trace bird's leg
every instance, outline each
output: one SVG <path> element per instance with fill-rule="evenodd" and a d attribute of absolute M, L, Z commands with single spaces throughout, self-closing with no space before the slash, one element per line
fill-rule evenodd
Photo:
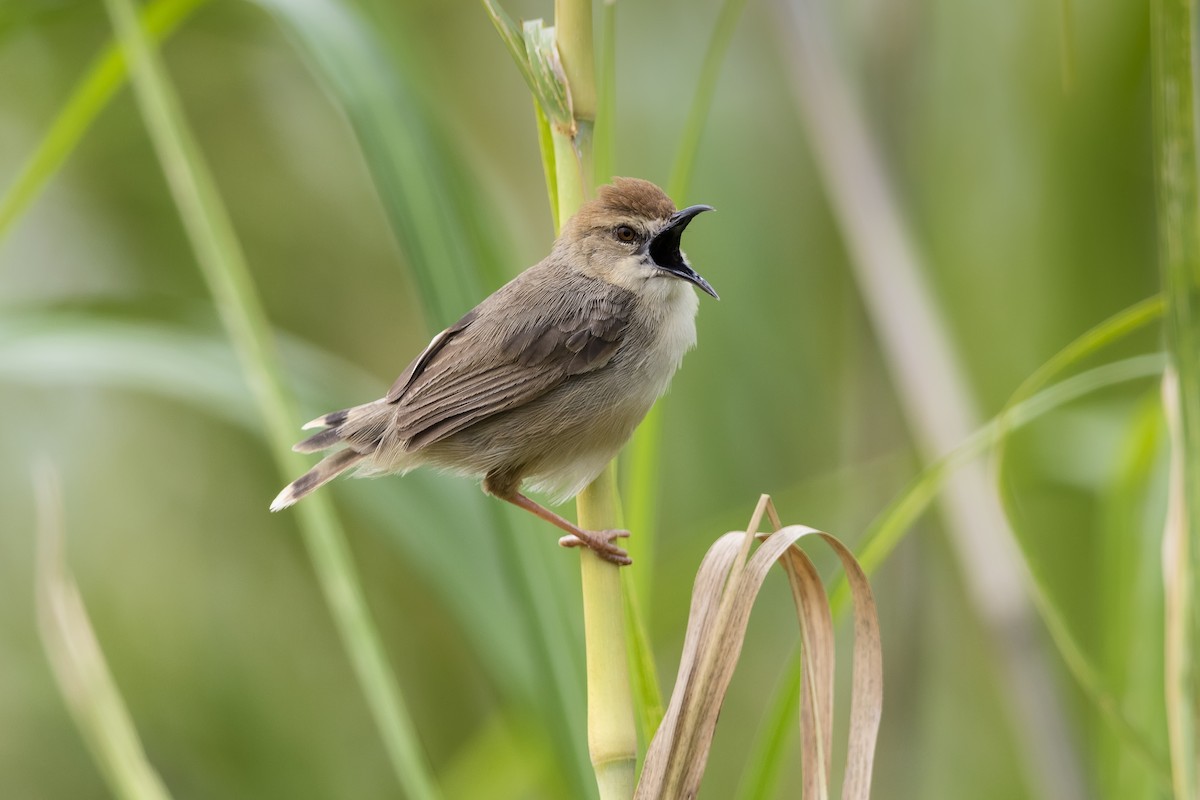
<path fill-rule="evenodd" d="M 619 566 L 628 565 L 632 562 L 626 551 L 614 544 L 615 539 L 628 537 L 630 532 L 622 530 L 607 530 L 595 532 L 584 530 L 518 492 L 495 495 L 529 512 L 571 534 L 561 538 L 559 544 L 565 547 L 585 546 L 593 550 L 598 556 Z"/>

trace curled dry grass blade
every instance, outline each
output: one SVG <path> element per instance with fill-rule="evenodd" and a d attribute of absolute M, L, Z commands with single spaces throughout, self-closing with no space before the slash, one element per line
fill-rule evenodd
<path fill-rule="evenodd" d="M 76 584 L 65 560 L 62 503 L 57 475 L 49 465 L 42 465 L 35 476 L 38 517 L 36 585 L 39 633 L 59 689 L 84 740 L 112 793 L 123 800 L 169 800 L 170 795 L 157 772 L 149 762 L 123 699 L 109 670 Z"/>
<path fill-rule="evenodd" d="M 831 535 L 805 526 L 782 526 L 768 495 L 763 495 L 745 532 L 731 532 L 720 538 L 707 553 L 697 574 L 678 676 L 665 718 L 648 752 L 635 798 L 642 800 L 693 797 L 698 792 L 719 713 L 742 647 L 750 611 L 770 567 L 779 561 L 787 574 L 800 624 L 803 683 L 801 715 L 804 799 L 817 800 L 829 797 L 833 724 L 834 640 L 832 618 L 823 586 L 812 562 L 795 543 L 808 536 L 818 536 L 834 550 L 847 574 L 854 600 L 855 631 L 849 735 L 842 796 L 848 800 L 864 800 L 869 796 L 875 745 L 882 708 L 882 651 L 874 600 L 865 574 L 849 550 Z M 757 534 L 764 513 L 769 516 L 776 531 L 769 535 Z M 761 543 L 751 555 L 751 544 L 757 537 Z"/>
<path fill-rule="evenodd" d="M 239 355 L 245 376 L 254 391 L 281 475 L 289 477 L 302 471 L 302 461 L 289 451 L 297 418 L 290 395 L 285 389 L 269 327 L 235 233 L 210 174 L 179 107 L 179 103 L 156 51 L 151 47 L 134 12 L 131 0 L 107 0 L 106 6 L 128 59 L 139 105 L 187 233 L 222 320 Z M 328 497 L 318 495 L 299 507 L 296 515 L 326 600 L 374 716 L 396 776 L 410 798 L 428 800 L 437 797 L 435 784 L 369 611 L 341 527 Z"/>

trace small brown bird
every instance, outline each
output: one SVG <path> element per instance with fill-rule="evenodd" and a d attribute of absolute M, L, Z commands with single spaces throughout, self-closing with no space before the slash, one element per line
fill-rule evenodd
<path fill-rule="evenodd" d="M 423 465 L 466 476 L 481 477 L 484 491 L 530 511 L 569 533 L 559 544 L 588 547 L 617 565 L 631 563 L 627 553 L 613 542 L 627 531 L 585 531 L 521 494 L 522 483 L 552 494 L 558 503 L 579 493 L 615 456 L 655 401 L 666 390 L 686 351 L 695 344 L 698 301 L 688 282 L 717 298 L 710 284 L 693 270 L 680 250 L 681 235 L 691 220 L 710 206 L 696 205 L 677 211 L 664 191 L 643 179 L 617 178 L 567 222 L 548 256 L 491 295 L 431 341 L 380 400 L 321 416 L 303 427 L 323 429 L 292 448 L 305 454 L 344 445 L 283 489 L 271 505 L 272 512 L 285 508 L 353 466 L 359 475 L 401 474 Z"/>

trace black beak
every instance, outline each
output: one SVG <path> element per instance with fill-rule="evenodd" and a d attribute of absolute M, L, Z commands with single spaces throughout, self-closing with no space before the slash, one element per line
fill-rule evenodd
<path fill-rule="evenodd" d="M 694 217 L 703 212 L 714 210 L 710 205 L 695 205 L 678 211 L 671 217 L 668 223 L 648 244 L 648 253 L 656 266 L 680 278 L 691 282 L 713 297 L 719 299 L 718 295 L 708 282 L 689 265 L 680 250 L 680 242 L 683 232 Z"/>

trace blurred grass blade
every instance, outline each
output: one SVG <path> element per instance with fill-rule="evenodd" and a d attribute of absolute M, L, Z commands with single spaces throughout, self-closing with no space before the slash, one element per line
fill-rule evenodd
<path fill-rule="evenodd" d="M 678 143 L 668 185 L 668 194 L 682 207 L 686 204 L 701 139 L 712 104 L 721 67 L 725 60 L 737 25 L 748 0 L 724 0 L 706 51 L 696 83 L 696 90 Z"/>
<path fill-rule="evenodd" d="M 970 460 L 980 456 L 1007 436 L 1054 410 L 1100 389 L 1139 379 L 1146 379 L 1160 375 L 1166 361 L 1162 354 L 1151 354 L 1106 364 L 1064 380 L 1005 410 L 976 431 L 952 451 L 923 470 L 921 474 L 877 516 L 864 537 L 859 560 L 868 574 L 880 566 L 893 551 L 918 517 L 926 511 L 954 471 Z M 835 596 L 835 609 L 842 602 Z"/>
<path fill-rule="evenodd" d="M 1200 573 L 1200 178 L 1197 145 L 1196 27 L 1198 22 L 1196 0 L 1155 0 L 1151 4 L 1151 55 L 1160 269 L 1167 303 L 1166 338 L 1172 366 L 1163 387 L 1172 445 L 1172 500 L 1163 553 L 1164 586 L 1166 590 L 1166 688 L 1168 729 L 1176 800 L 1196 800 L 1200 795 L 1200 743 L 1197 732 L 1200 677 L 1198 615 L 1195 605 L 1195 586 Z"/>
<path fill-rule="evenodd" d="M 557 170 L 553 136 L 549 121 L 542 109 L 540 104 L 535 99 L 533 104 L 535 109 L 539 148 L 551 211 L 555 231 L 560 229 L 563 221 L 560 217 L 558 194 Z"/>
<path fill-rule="evenodd" d="M 1096 598 L 1100 619 L 1106 620 L 1100 633 L 1097 661 L 1104 685 L 1109 687 L 1136 727 L 1149 733 L 1154 752 L 1167 752 L 1164 682 L 1163 594 L 1161 560 L 1164 521 L 1160 515 L 1162 459 L 1166 445 L 1165 424 L 1160 391 L 1151 391 L 1139 402 L 1122 440 L 1113 476 L 1102 496 L 1096 547 L 1098 557 L 1097 584 L 1105 589 Z M 1171 790 L 1168 769 L 1152 772 L 1132 754 L 1130 744 L 1110 725 L 1093 725 L 1098 777 L 1096 784 L 1108 800 L 1165 795 Z"/>
<path fill-rule="evenodd" d="M 124 800 L 169 800 L 170 796 L 160 777 L 148 760 L 128 710 L 110 672 L 65 557 L 63 511 L 58 478 L 52 467 L 43 464 L 35 475 L 38 519 L 36 586 L 39 633 L 59 689 L 90 752 L 113 795 Z"/>
<path fill-rule="evenodd" d="M 582 669 L 572 657 L 578 636 L 572 620 L 559 612 L 565 592 L 546 566 L 558 553 L 528 546 L 530 532 L 510 521 L 501 508 L 468 483 L 418 471 L 380 491 L 380 486 L 351 480 L 330 489 L 364 517 L 367 530 L 392 542 L 412 570 L 435 594 L 430 604 L 447 609 L 463 631 L 478 663 L 489 665 L 486 675 L 509 704 L 542 714 L 539 725 L 558 752 L 552 762 L 570 783 L 570 796 L 585 796 L 592 778 L 578 741 L 585 724 L 581 698 Z M 242 429 L 253 438 L 267 435 L 229 342 L 205 330 L 195 331 L 156 321 L 136 322 L 80 312 L 10 312 L 0 316 L 0 383 L 46 387 L 106 386 L 168 398 Z M 351 397 L 381 396 L 387 386 L 344 361 L 277 333 L 285 370 L 308 418 Z M 428 536 L 429 530 L 453 530 L 455 536 Z"/>
<path fill-rule="evenodd" d="M 967 460 L 1001 443 L 1015 431 L 1066 403 L 1107 386 L 1133 379 L 1151 377 L 1160 373 L 1165 361 L 1160 355 L 1137 357 L 1106 365 L 1070 378 L 1007 408 L 952 453 L 925 471 L 909 489 L 888 507 L 877 523 L 872 526 L 859 560 L 869 573 L 882 562 L 917 518 L 928 506 L 954 470 Z M 1063 613 L 1046 589 L 1046 583 L 1034 562 L 1030 561 L 1032 594 L 1040 615 L 1068 669 L 1090 702 L 1127 746 L 1152 772 L 1161 777 L 1166 772 L 1162 760 L 1144 733 L 1135 727 L 1099 676 L 1100 672 L 1086 655 L 1067 625 Z M 1011 509 L 1013 499 L 1002 491 L 1002 498 Z"/>
<path fill-rule="evenodd" d="M 854 598 L 856 616 L 850 722 L 843 796 L 847 800 L 864 800 L 869 797 L 874 752 L 882 706 L 882 657 L 877 615 L 868 581 L 850 552 L 831 535 L 803 526 L 780 526 L 769 497 L 763 495 L 746 532 L 731 532 L 720 538 L 706 554 L 697 575 L 678 676 L 668 711 L 647 755 L 636 799 L 692 797 L 698 792 L 720 709 L 742 647 L 750 612 L 769 567 L 779 561 L 787 573 L 800 624 L 804 691 L 801 714 L 803 733 L 804 799 L 823 800 L 828 797 L 833 724 L 833 625 L 824 590 L 813 563 L 795 544 L 802 538 L 816 534 L 836 552 L 846 571 Z M 777 532 L 759 536 L 760 544 L 751 556 L 750 547 L 764 512 L 770 515 Z"/>
<path fill-rule="evenodd" d="M 540 19 L 518 26 L 495 0 L 483 0 L 484 6 L 532 94 L 535 110 L 539 145 L 555 231 L 560 230 L 563 221 L 559 204 L 557 170 L 552 125 L 571 125 L 570 108 L 565 85 L 558 85 L 563 79 L 560 62 L 555 69 L 551 64 L 552 60 L 539 50 L 538 42 L 545 44 L 556 54 L 553 37 L 553 28 L 544 28 Z"/>
<path fill-rule="evenodd" d="M 789 659 L 782 672 L 781 677 L 768 705 L 767 718 L 756 735 L 750 750 L 750 761 L 743 773 L 734 796 L 738 800 L 766 800 L 777 797 L 781 771 L 791 743 L 794 729 L 794 709 L 800 701 L 801 681 L 799 654 L 798 648 L 796 654 Z"/>
<path fill-rule="evenodd" d="M 597 112 L 593 143 L 593 185 L 607 183 L 615 176 L 616 84 L 616 0 L 601 0 L 601 25 L 599 37 L 597 79 Z"/>
<path fill-rule="evenodd" d="M 1165 309 L 1165 301 L 1162 295 L 1154 295 L 1115 314 L 1085 332 L 1059 351 L 1024 380 L 1005 406 L 1011 407 L 1033 395 L 1058 375 L 1109 345 L 1139 330 L 1162 317 Z"/>
<path fill-rule="evenodd" d="M 641 607 L 641 597 L 631 570 L 622 570 L 621 576 L 625 607 L 625 617 L 629 658 L 631 687 L 633 692 L 635 713 L 641 742 L 647 742 L 651 740 L 661 721 L 664 713 L 663 699 L 649 635 L 645 623 L 645 616 Z"/>
<path fill-rule="evenodd" d="M 283 383 L 268 325 L 235 234 L 210 175 L 183 117 L 165 71 L 140 26 L 130 0 L 106 0 L 106 5 L 130 64 L 134 88 L 151 138 L 205 278 L 256 397 L 281 475 L 286 479 L 303 471 L 304 461 L 289 451 L 297 417 Z M 344 644 L 364 690 L 398 780 L 411 799 L 426 800 L 437 796 L 434 781 L 364 599 L 342 531 L 327 495 L 318 494 L 297 508 L 297 517 L 316 572 Z"/>
<path fill-rule="evenodd" d="M 483 4 L 521 74 L 542 111 L 551 123 L 565 130 L 573 129 L 574 121 L 569 92 L 555 40 L 554 26 L 545 26 L 542 19 L 527 20 L 518 26 L 495 0 L 483 0 Z"/>
<path fill-rule="evenodd" d="M 826 0 L 788 0 L 779 4 L 778 42 L 824 185 L 851 256 L 850 263 L 903 412 L 922 459 L 928 464 L 950 452 L 978 426 L 978 412 L 944 316 L 925 278 L 927 271 L 907 224 L 884 161 L 845 65 L 840 64 L 830 44 L 834 40 Z M 983 624 L 997 661 L 999 682 L 1012 718 L 1010 737 L 1034 793 L 1062 800 L 1082 800 L 1087 795 L 1074 732 L 1043 651 L 1026 646 L 1036 627 L 1035 610 L 1024 593 L 1025 567 L 1008 527 L 996 493 L 981 465 L 970 464 L 961 469 L 940 499 L 948 536 L 973 610 Z"/>
<path fill-rule="evenodd" d="M 1103 671 L 1085 652 L 1076 633 L 1070 629 L 1044 565 L 1031 543 L 1033 538 L 1019 512 L 1020 505 L 1015 496 L 1015 482 L 1007 449 L 1008 433 L 1000 430 L 996 444 L 996 474 L 1005 513 L 1023 551 L 1030 574 L 1032 595 L 1054 643 L 1071 673 L 1100 717 L 1108 722 L 1108 730 L 1124 747 L 1124 752 L 1134 754 L 1154 778 L 1161 782 L 1164 776 L 1162 760 L 1156 749 L 1130 719 L 1120 698 L 1114 696 L 1115 687 L 1104 679 Z M 1164 309 L 1163 297 L 1154 296 L 1114 315 L 1078 337 L 1031 374 L 1010 398 L 1000 419 L 1056 376 L 1096 353 L 1108 345 L 1160 318 Z M 1129 531 L 1119 534 L 1128 537 Z"/>
<path fill-rule="evenodd" d="M 352 125 L 392 225 L 416 275 L 422 303 L 435 330 L 446 326 L 479 301 L 487 287 L 496 287 L 509 277 L 501 246 L 480 198 L 481 183 L 461 167 L 462 160 L 429 104 L 423 102 L 416 87 L 424 78 L 418 65 L 398 64 L 373 28 L 353 5 L 327 0 L 253 0 L 281 21 Z M 529 647 L 555 693 L 535 695 L 548 727 L 556 732 L 553 740 L 576 795 L 586 792 L 591 779 L 571 737 L 579 730 L 574 692 L 580 671 L 572 668 L 569 643 L 575 629 L 551 612 L 559 599 L 542 562 L 519 557 L 526 543 L 524 525 L 514 524 L 510 515 L 486 501 L 483 510 L 490 531 L 498 532 L 499 560 L 516 590 Z M 467 602 L 480 605 L 482 594 L 468 591 Z M 400 50 L 413 49 L 402 39 Z M 414 35 L 401 28 L 398 36 Z M 486 619 L 486 607 L 477 611 Z"/>
<path fill-rule="evenodd" d="M 867 575 L 871 574 L 891 555 L 920 516 L 926 512 L 955 470 L 967 461 L 979 457 L 1007 436 L 1062 406 L 1102 389 L 1135 380 L 1146 380 L 1160 375 L 1165 364 L 1162 353 L 1136 357 L 1104 365 L 1068 378 L 1007 409 L 975 432 L 949 454 L 927 467 L 878 515 L 865 534 L 857 559 Z M 792 728 L 776 724 L 782 715 L 781 708 L 788 707 L 799 693 L 798 656 L 794 656 L 786 679 L 781 681 L 768 707 L 775 710 L 757 740 L 752 752 L 783 754 Z M 1168 769 L 1144 736 L 1125 720 L 1114 703 L 1106 701 L 1097 704 L 1111 726 L 1120 733 L 1134 755 L 1160 776 L 1165 776 Z M 743 780 L 737 797 L 741 800 L 768 798 L 780 770 L 780 759 L 763 757 L 754 761 Z M 831 606 L 836 616 L 849 600 L 847 586 L 840 582 L 832 593 Z"/>
<path fill-rule="evenodd" d="M 539 796 L 539 788 L 547 786 L 554 772 L 553 751 L 545 740 L 550 733 L 541 726 L 540 721 L 527 716 L 511 719 L 494 712 L 459 749 L 444 771 L 442 786 L 446 800 L 520 800 Z M 567 791 L 565 785 L 557 791 Z"/>
<path fill-rule="evenodd" d="M 14 223 L 28 208 L 74 150 L 95 119 L 125 82 L 128 70 L 116 44 L 109 44 L 91 63 L 33 153 L 24 164 L 13 183 L 0 200 L 0 242 L 4 239 Z M 155 41 L 166 40 L 205 0 L 155 0 L 143 8 L 140 19 L 148 37 Z"/>
<path fill-rule="evenodd" d="M 628 476 L 627 483 L 629 528 L 640 533 L 636 541 L 630 540 L 629 553 L 640 566 L 637 578 L 637 591 L 642 598 L 651 597 L 650 586 L 656 574 L 653 567 L 655 526 L 657 522 L 657 501 L 660 491 L 663 405 L 672 401 L 661 397 L 639 426 L 628 448 Z M 701 137 L 711 108 L 717 81 L 736 27 L 747 0 L 724 0 L 703 61 L 688 116 L 676 147 L 676 156 L 667 186 L 667 194 L 681 207 L 686 206 Z"/>
<path fill-rule="evenodd" d="M 335 101 L 346 113 L 360 144 L 371 175 L 381 195 L 384 209 L 414 272 L 429 320 L 435 329 L 446 327 L 478 302 L 484 293 L 480 275 L 497 276 L 496 248 L 489 246 L 490 232 L 478 216 L 465 210 L 446 134 L 439 129 L 432 112 L 411 83 L 413 76 L 401 69 L 354 6 L 332 0 L 252 0 L 280 21 Z"/>
<path fill-rule="evenodd" d="M 145 392 L 187 405 L 190 411 L 211 415 L 259 439 L 264 434 L 254 402 L 229 343 L 218 331 L 196 330 L 157 321 L 139 321 L 78 312 L 9 312 L 0 317 L 0 382 L 75 390 L 82 386 L 110 386 L 129 392 Z M 494 667 L 488 672 L 508 699 L 520 705 L 539 694 L 530 645 L 510 633 L 523 627 L 525 612 L 510 600 L 509 586 L 495 567 L 503 552 L 486 512 L 493 505 L 471 484 L 417 472 L 384 491 L 350 482 L 334 491 L 368 518 L 371 530 L 395 543 L 402 557 L 436 594 L 431 603 L 449 609 L 474 649 L 478 660 Z M 357 367 L 275 331 L 292 391 L 310 417 L 351 397 L 381 396 L 387 387 Z M 427 536 L 425 531 L 441 527 L 455 531 L 455 536 Z M 463 550 L 478 554 L 480 558 L 462 559 Z M 482 613 L 479 597 L 486 597 L 486 614 Z"/>
<path fill-rule="evenodd" d="M 536 92 L 535 87 L 536 83 L 534 79 L 525 46 L 525 41 L 521 26 L 514 21 L 495 0 L 481 0 L 494 26 L 508 50 L 522 76 L 525 80 L 530 90 Z"/>

